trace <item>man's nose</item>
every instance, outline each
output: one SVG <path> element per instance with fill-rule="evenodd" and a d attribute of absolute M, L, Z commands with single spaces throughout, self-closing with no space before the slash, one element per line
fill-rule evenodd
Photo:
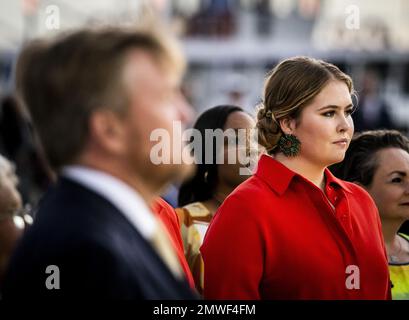
<path fill-rule="evenodd" d="M 180 119 L 182 123 L 188 123 L 192 121 L 194 115 L 194 111 L 192 106 L 190 104 L 186 99 L 183 94 L 180 94 L 178 105 L 179 105 Z"/>

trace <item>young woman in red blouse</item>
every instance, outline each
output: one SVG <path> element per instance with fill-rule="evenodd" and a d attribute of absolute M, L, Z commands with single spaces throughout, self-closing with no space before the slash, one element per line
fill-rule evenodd
<path fill-rule="evenodd" d="M 274 68 L 266 80 L 263 103 L 259 110 L 257 123 L 259 143 L 266 148 L 268 154 L 261 156 L 255 175 L 240 185 L 224 202 L 216 214 L 208 230 L 201 250 L 204 261 L 204 296 L 208 299 L 390 299 L 390 288 L 387 261 L 377 208 L 368 193 L 357 185 L 337 179 L 326 167 L 343 160 L 353 133 L 353 122 L 351 116 L 353 105 L 351 97 L 354 92 L 351 78 L 332 64 L 306 57 L 296 57 L 283 61 Z"/>

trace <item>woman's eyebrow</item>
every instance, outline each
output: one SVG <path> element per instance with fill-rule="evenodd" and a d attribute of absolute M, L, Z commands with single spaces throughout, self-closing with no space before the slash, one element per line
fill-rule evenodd
<path fill-rule="evenodd" d="M 389 174 L 388 176 L 395 174 L 398 174 L 402 176 L 407 176 L 407 173 L 404 171 L 394 171 L 390 173 Z"/>
<path fill-rule="evenodd" d="M 337 105 L 328 105 L 324 106 L 317 110 L 320 111 L 326 109 L 340 109 L 341 107 Z M 351 104 L 350 104 L 346 106 L 345 107 L 344 109 L 354 106 Z"/>

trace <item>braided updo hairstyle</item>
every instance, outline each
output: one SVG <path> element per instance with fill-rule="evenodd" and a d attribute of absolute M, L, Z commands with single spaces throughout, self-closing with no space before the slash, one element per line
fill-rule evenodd
<path fill-rule="evenodd" d="M 259 144 L 266 148 L 267 153 L 271 155 L 275 153 L 278 142 L 283 133 L 280 126 L 279 121 L 285 118 L 298 119 L 304 106 L 308 105 L 319 93 L 329 81 L 336 80 L 344 82 L 347 86 L 351 94 L 354 94 L 353 82 L 351 78 L 334 65 L 324 61 L 308 57 L 300 56 L 284 60 L 269 72 L 265 81 L 263 98 L 263 102 L 258 107 L 257 117 L 258 139 Z"/>

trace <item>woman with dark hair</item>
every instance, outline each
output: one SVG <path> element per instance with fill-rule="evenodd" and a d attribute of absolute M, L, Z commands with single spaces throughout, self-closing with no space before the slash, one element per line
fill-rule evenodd
<path fill-rule="evenodd" d="M 232 152 L 249 151 L 247 146 L 239 146 L 238 129 L 245 129 L 248 137 L 255 124 L 253 119 L 239 107 L 230 105 L 220 105 L 207 110 L 201 114 L 194 125 L 194 129 L 198 130 L 202 139 L 201 150 L 197 160 L 197 171 L 191 179 L 182 184 L 179 194 L 179 206 L 176 210 L 182 222 L 182 235 L 187 260 L 190 267 L 199 293 L 203 291 L 203 264 L 199 250 L 208 226 L 214 214 L 229 193 L 242 182 L 248 178 L 251 171 L 247 170 L 251 163 L 241 164 L 237 162 L 228 164 L 227 153 L 232 151 L 228 148 L 235 148 Z M 206 129 L 216 133 L 216 129 L 223 134 L 223 151 L 218 148 L 216 136 L 211 136 L 211 141 L 204 139 L 210 136 L 206 134 Z M 216 160 L 220 157 L 220 152 L 224 152 L 222 163 Z M 245 170 L 249 174 L 240 174 L 240 169 Z M 230 135 L 225 134 L 228 130 L 237 134 Z M 209 150 L 210 142 L 213 147 Z M 210 156 L 209 151 L 213 152 Z"/>
<path fill-rule="evenodd" d="M 213 218 L 201 248 L 205 268 L 204 285 L 204 298 L 210 299 L 390 299 L 389 275 L 379 216 L 375 205 L 369 194 L 362 188 L 352 183 L 338 179 L 331 174 L 327 167 L 343 160 L 354 131 L 352 116 L 353 108 L 352 97 L 354 91 L 352 79 L 333 64 L 308 57 L 293 57 L 282 61 L 269 73 L 265 83 L 263 100 L 257 115 L 258 141 L 268 153 L 261 156 L 254 175 L 237 187 L 225 200 Z"/>
<path fill-rule="evenodd" d="M 358 134 L 352 140 L 343 162 L 330 169 L 339 177 L 358 184 L 367 190 L 374 200 L 378 208 L 382 224 L 382 228 L 389 264 L 389 269 L 392 285 L 392 299 L 409 299 L 409 235 L 397 231 L 409 217 L 409 139 L 396 130 L 379 130 L 377 131 L 369 131 Z"/>

